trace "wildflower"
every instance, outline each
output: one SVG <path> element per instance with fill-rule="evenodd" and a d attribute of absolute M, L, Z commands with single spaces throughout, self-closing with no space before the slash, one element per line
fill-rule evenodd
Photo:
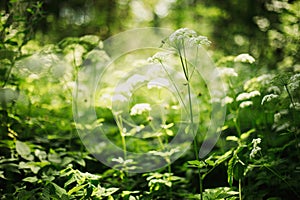
<path fill-rule="evenodd" d="M 281 117 L 281 113 L 279 112 L 280 113 L 275 113 L 274 116 L 274 122 L 277 123 L 280 121 Z"/>
<path fill-rule="evenodd" d="M 300 110 L 300 103 L 298 102 L 293 102 L 295 103 L 291 103 L 289 107 L 292 108 L 294 108 L 296 110 Z"/>
<path fill-rule="evenodd" d="M 249 90 L 253 90 L 261 88 L 261 86 L 264 86 L 270 84 L 270 83 L 274 77 L 274 75 L 268 74 L 263 74 L 263 75 L 256 77 L 253 78 L 245 82 L 244 86 L 244 90 L 249 91 Z"/>
<path fill-rule="evenodd" d="M 223 68 L 218 68 L 218 70 L 221 76 L 226 77 L 237 77 L 238 75 L 233 68 L 221 67 Z"/>
<path fill-rule="evenodd" d="M 199 36 L 195 37 L 191 37 L 189 40 L 189 41 L 191 45 L 195 45 L 200 46 L 205 45 L 209 46 L 211 44 L 211 40 L 210 42 L 207 37 L 203 36 Z"/>
<path fill-rule="evenodd" d="M 168 54 L 170 53 L 162 52 L 157 52 L 157 53 L 153 55 L 154 56 L 148 58 L 147 61 L 151 63 L 160 63 L 165 60 L 166 56 L 170 55 Z"/>
<path fill-rule="evenodd" d="M 257 138 L 252 140 L 253 147 L 251 152 L 250 153 L 250 158 L 254 158 L 255 156 L 261 149 L 261 148 L 257 145 L 261 143 L 261 138 Z"/>
<path fill-rule="evenodd" d="M 222 101 L 222 105 L 231 104 L 234 100 L 234 99 L 228 96 L 226 96 Z"/>
<path fill-rule="evenodd" d="M 248 63 L 253 64 L 251 63 L 255 62 L 255 60 L 251 55 L 247 54 L 241 54 L 237 56 L 236 56 L 234 60 L 234 62 L 239 62 Z"/>
<path fill-rule="evenodd" d="M 294 75 L 290 78 L 288 86 L 292 92 L 293 91 L 294 91 L 298 89 L 300 85 L 300 75 L 299 73 Z"/>
<path fill-rule="evenodd" d="M 179 41 L 183 39 L 194 37 L 196 37 L 196 35 L 197 35 L 195 31 L 187 28 L 182 28 L 177 30 L 169 36 L 169 41 L 171 42 L 175 42 Z"/>
<path fill-rule="evenodd" d="M 126 82 L 128 85 L 133 86 L 140 82 L 144 82 L 147 78 L 145 76 L 138 74 L 134 74 L 134 75 L 127 79 Z"/>
<path fill-rule="evenodd" d="M 167 79 L 163 78 L 156 78 L 156 79 L 149 81 L 147 85 L 148 89 L 154 88 L 155 87 L 159 89 L 162 87 L 166 87 L 169 86 L 169 81 Z"/>
<path fill-rule="evenodd" d="M 280 88 L 276 86 L 272 86 L 267 89 L 267 90 L 269 93 L 280 94 L 281 92 Z"/>
<path fill-rule="evenodd" d="M 241 107 L 239 108 L 243 108 L 253 105 L 253 102 L 251 101 L 246 101 L 242 102 L 239 106 Z"/>
<path fill-rule="evenodd" d="M 117 94 L 113 96 L 112 99 L 113 102 L 119 101 L 120 102 L 125 102 L 129 100 L 124 96 L 120 94 Z"/>
<path fill-rule="evenodd" d="M 241 101 L 246 100 L 252 98 L 256 96 L 260 96 L 261 95 L 259 91 L 256 90 L 248 93 L 245 93 L 247 92 L 239 94 L 236 99 L 237 101 Z"/>
<path fill-rule="evenodd" d="M 273 99 L 278 98 L 278 95 L 276 94 L 267 94 L 269 95 L 265 95 L 262 100 L 261 103 L 262 106 L 265 102 L 268 102 L 272 100 Z"/>
<path fill-rule="evenodd" d="M 137 115 L 142 114 L 142 113 L 147 111 L 151 111 L 151 107 L 150 104 L 146 103 L 142 103 L 138 104 L 135 104 L 131 109 L 130 115 Z"/>

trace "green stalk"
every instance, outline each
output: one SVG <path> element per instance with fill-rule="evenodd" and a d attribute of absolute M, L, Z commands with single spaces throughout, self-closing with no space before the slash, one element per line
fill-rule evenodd
<path fill-rule="evenodd" d="M 242 200 L 242 186 L 241 179 L 239 179 L 239 200 Z"/>
<path fill-rule="evenodd" d="M 182 41 L 184 58 L 181 53 L 180 49 L 178 49 L 178 51 L 181 63 L 185 76 L 187 83 L 188 91 L 189 105 L 189 109 L 191 124 L 191 130 L 194 137 L 193 145 L 194 147 L 194 151 L 196 159 L 197 160 L 199 161 L 198 152 L 198 147 L 196 135 L 194 128 L 193 112 L 192 103 L 191 93 L 190 80 L 188 72 L 188 68 L 187 64 L 185 48 L 184 47 L 184 43 L 182 39 Z M 201 174 L 200 168 L 198 168 L 199 184 L 200 195 L 200 199 L 203 200 L 203 186 Z M 184 62 L 183 60 L 184 59 Z"/>

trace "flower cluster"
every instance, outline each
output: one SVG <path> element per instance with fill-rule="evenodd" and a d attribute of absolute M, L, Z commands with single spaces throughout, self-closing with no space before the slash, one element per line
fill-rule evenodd
<path fill-rule="evenodd" d="M 186 39 L 190 45 L 194 45 L 199 46 L 205 45 L 209 46 L 211 44 L 211 40 L 210 42 L 207 37 L 203 36 L 198 36 L 196 32 L 193 30 L 186 28 L 182 28 L 175 31 L 175 32 L 170 35 L 168 39 L 171 44 L 178 44 L 180 41 L 180 43 L 184 40 Z"/>
<path fill-rule="evenodd" d="M 252 140 L 253 147 L 251 152 L 250 153 L 250 158 L 254 158 L 255 156 L 261 149 L 261 148 L 257 145 L 261 143 L 261 138 L 257 138 Z"/>
<path fill-rule="evenodd" d="M 209 46 L 211 44 L 211 40 L 210 42 L 207 37 L 203 36 L 198 36 L 196 37 L 191 37 L 189 40 L 190 44 L 193 45 L 200 46 L 204 45 Z"/>
<path fill-rule="evenodd" d="M 159 52 L 153 55 L 153 56 L 148 58 L 147 61 L 151 63 L 160 63 L 165 60 L 166 56 L 170 55 L 168 54 L 170 53 L 163 52 Z"/>
<path fill-rule="evenodd" d="M 181 41 L 183 39 L 190 38 L 198 36 L 197 35 L 195 31 L 187 28 L 181 28 L 177 30 L 169 36 L 169 41 L 172 42 Z"/>
<path fill-rule="evenodd" d="M 288 87 L 289 87 L 291 91 L 295 91 L 299 88 L 300 84 L 300 75 L 299 73 L 294 75 L 289 79 L 289 82 Z"/>
<path fill-rule="evenodd" d="M 130 115 L 138 115 L 142 114 L 142 113 L 147 111 L 151 111 L 151 107 L 150 104 L 146 103 L 142 103 L 138 104 L 135 104 L 131 109 Z"/>
<path fill-rule="evenodd" d="M 267 94 L 269 95 L 265 95 L 262 100 L 261 103 L 262 106 L 265 102 L 269 102 L 273 99 L 279 98 L 278 97 L 278 95 L 276 94 Z"/>
<path fill-rule="evenodd" d="M 237 96 L 236 101 L 241 101 L 250 99 L 256 96 L 260 96 L 261 95 L 259 91 L 256 90 L 248 93 L 245 93 L 247 92 L 242 93 Z"/>
<path fill-rule="evenodd" d="M 221 76 L 224 77 L 237 77 L 238 75 L 236 71 L 232 68 L 225 67 L 222 67 L 218 68 L 218 70 Z"/>
<path fill-rule="evenodd" d="M 251 64 L 255 62 L 255 60 L 251 55 L 247 54 L 241 54 L 239 55 L 234 58 L 234 62 L 251 63 L 249 64 Z"/>
<path fill-rule="evenodd" d="M 253 105 L 253 102 L 251 101 L 246 101 L 242 102 L 239 106 L 241 107 L 239 108 L 243 108 Z"/>

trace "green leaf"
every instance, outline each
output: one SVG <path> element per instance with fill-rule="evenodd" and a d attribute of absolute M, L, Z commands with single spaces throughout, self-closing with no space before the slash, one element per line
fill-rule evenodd
<path fill-rule="evenodd" d="M 235 180 L 238 180 L 242 178 L 245 170 L 245 166 L 244 166 L 239 162 L 237 162 L 234 167 L 233 170 L 233 176 Z"/>
<path fill-rule="evenodd" d="M 226 140 L 231 141 L 238 141 L 239 140 L 238 137 L 234 136 L 228 136 L 227 135 Z"/>
<path fill-rule="evenodd" d="M 58 185 L 52 182 L 53 183 L 50 183 L 54 188 L 56 194 L 60 197 L 63 195 L 67 195 L 66 190 Z"/>
<path fill-rule="evenodd" d="M 26 182 L 34 183 L 38 181 L 38 179 L 35 175 L 34 177 L 27 177 L 23 179 L 22 180 Z"/>
<path fill-rule="evenodd" d="M 201 168 L 206 167 L 206 165 L 203 161 L 193 160 L 191 161 L 186 162 L 193 167 Z"/>
<path fill-rule="evenodd" d="M 232 157 L 229 161 L 228 163 L 227 174 L 228 177 L 227 178 L 229 185 L 232 186 L 233 182 L 233 168 L 236 162 L 236 158 L 234 157 Z"/>
<path fill-rule="evenodd" d="M 16 150 L 19 155 L 23 158 L 27 160 L 32 160 L 34 159 L 33 155 L 29 154 L 31 153 L 30 148 L 26 143 L 22 142 L 17 140 L 16 143 Z"/>
<path fill-rule="evenodd" d="M 76 186 L 72 188 L 72 189 L 68 191 L 68 195 L 70 195 L 77 192 L 82 189 L 88 185 L 88 182 L 87 184 L 81 185 Z"/>
<path fill-rule="evenodd" d="M 243 140 L 247 139 L 250 135 L 252 133 L 256 131 L 255 129 L 250 129 L 250 130 L 244 133 L 240 136 L 242 140 Z"/>

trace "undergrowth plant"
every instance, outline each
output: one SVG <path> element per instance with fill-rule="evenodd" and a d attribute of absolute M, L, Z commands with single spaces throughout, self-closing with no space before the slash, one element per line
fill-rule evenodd
<path fill-rule="evenodd" d="M 115 119 L 111 107 L 96 106 L 97 120 L 96 125 L 103 123 L 109 124 L 105 134 L 123 150 L 123 155 L 111 157 L 115 169 L 108 168 L 97 161 L 85 148 L 77 135 L 72 116 L 71 99 L 79 69 L 109 58 L 102 48 L 101 42 L 97 36 L 85 36 L 78 38 L 67 38 L 57 44 L 41 47 L 29 39 L 27 44 L 11 42 L 20 40 L 16 37 L 3 41 L 0 60 L 2 73 L 0 95 L 1 99 L 0 114 L 0 199 L 124 199 L 128 200 L 153 199 L 299 199 L 299 164 L 299 148 L 300 80 L 299 69 L 296 65 L 286 72 L 275 71 L 267 72 L 257 66 L 254 57 L 245 53 L 240 55 L 223 57 L 215 63 L 223 80 L 227 96 L 222 99 L 208 99 L 204 84 L 198 84 L 195 90 L 200 93 L 196 98 L 191 91 L 194 79 L 201 79 L 188 59 L 191 47 L 196 55 L 201 46 L 210 44 L 206 37 L 200 36 L 190 29 L 179 29 L 163 41 L 166 51 L 154 55 L 149 60 L 158 63 L 162 70 L 166 72 L 168 67 L 165 58 L 170 57 L 184 79 L 183 87 L 176 87 L 176 82 L 172 74 L 167 74 L 177 96 L 177 101 L 160 85 L 151 82 L 138 93 L 129 106 L 128 113 L 136 125 L 121 117 Z M 207 158 L 199 159 L 198 152 L 203 139 L 199 133 L 204 129 L 208 114 L 203 113 L 197 130 L 197 105 L 193 104 L 195 98 L 201 101 L 203 107 L 210 111 L 209 104 L 216 101 L 227 107 L 226 121 L 221 129 L 222 133 L 218 142 Z M 180 119 L 179 104 L 188 117 L 183 121 L 189 125 L 184 131 L 194 137 L 192 150 L 187 150 L 183 156 L 172 163 L 171 159 L 179 150 L 166 146 L 176 133 Z M 131 174 L 126 171 L 136 168 L 134 159 L 125 154 L 129 151 L 147 152 L 166 163 L 166 167 L 155 171 L 141 174 Z M 77 123 L 77 128 L 88 129 L 90 125 Z M 101 96 L 112 89 L 108 87 L 103 89 Z M 164 109 L 156 108 L 155 104 L 164 104 Z M 83 97 L 79 103 L 85 103 L 89 97 Z M 142 130 L 149 125 L 149 130 L 142 135 Z M 140 140 L 132 140 L 133 136 L 139 136 Z M 35 53 L 29 50 L 33 48 L 38 49 Z M 149 145 L 143 140 L 147 140 L 154 146 Z M 188 96 L 183 96 L 183 88 Z M 153 122 L 158 117 L 163 120 Z M 165 83 L 164 79 L 156 82 Z M 153 96 L 153 101 L 146 103 Z"/>

